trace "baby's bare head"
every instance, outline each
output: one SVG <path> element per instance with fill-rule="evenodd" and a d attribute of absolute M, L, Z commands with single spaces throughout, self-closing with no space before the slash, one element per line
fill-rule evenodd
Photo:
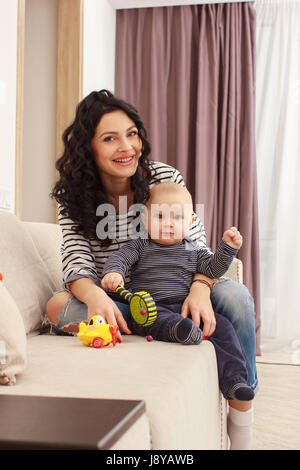
<path fill-rule="evenodd" d="M 171 181 L 156 184 L 150 190 L 150 196 L 147 204 L 148 208 L 150 204 L 174 204 L 178 203 L 184 205 L 189 205 L 193 206 L 192 198 L 190 193 L 185 186 L 179 184 Z"/>
<path fill-rule="evenodd" d="M 147 214 L 144 214 L 143 219 L 145 225 L 152 239 L 160 243 L 167 244 L 175 243 L 183 239 L 187 234 L 190 228 L 193 218 L 193 207 L 192 198 L 186 187 L 173 182 L 166 182 L 164 183 L 159 183 L 150 190 L 150 197 L 147 203 Z"/>

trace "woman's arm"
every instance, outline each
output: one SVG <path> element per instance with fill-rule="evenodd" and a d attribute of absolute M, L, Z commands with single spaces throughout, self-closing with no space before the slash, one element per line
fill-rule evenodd
<path fill-rule="evenodd" d="M 186 319 L 191 314 L 192 319 L 197 326 L 200 326 L 201 320 L 203 323 L 202 328 L 204 337 L 208 337 L 212 335 L 215 330 L 216 324 L 215 317 L 210 298 L 210 294 L 211 290 L 212 280 L 204 275 L 198 273 L 194 275 L 194 280 L 203 280 L 207 283 L 197 282 L 193 282 L 188 295 L 183 303 L 181 311 L 181 315 Z"/>
<path fill-rule="evenodd" d="M 70 282 L 80 278 L 88 278 L 97 283 L 98 278 L 94 256 L 91 249 L 89 240 L 85 239 L 83 235 L 76 232 L 76 225 L 74 221 L 62 215 L 59 207 L 58 219 L 62 232 L 61 254 L 62 260 L 63 281 L 66 288 L 68 289 Z"/>
<path fill-rule="evenodd" d="M 62 229 L 62 242 L 61 249 L 62 259 L 63 277 L 66 288 L 79 300 L 87 305 L 88 309 L 88 321 L 94 314 L 100 314 L 104 317 L 106 322 L 114 325 L 118 324 L 127 333 L 131 333 L 120 311 L 103 289 L 96 284 L 99 278 L 95 263 L 94 256 L 90 247 L 90 243 L 81 235 L 76 232 L 76 224 L 70 219 L 64 216 L 59 212 L 59 222 Z"/>

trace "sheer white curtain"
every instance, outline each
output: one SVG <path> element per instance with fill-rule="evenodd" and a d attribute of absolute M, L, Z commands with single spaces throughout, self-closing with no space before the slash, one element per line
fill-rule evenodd
<path fill-rule="evenodd" d="M 290 341 L 300 338 L 300 126 L 300 0 L 259 0 L 255 2 L 257 29 L 256 96 L 256 136 L 259 212 L 261 273 L 262 321 L 262 337 Z"/>

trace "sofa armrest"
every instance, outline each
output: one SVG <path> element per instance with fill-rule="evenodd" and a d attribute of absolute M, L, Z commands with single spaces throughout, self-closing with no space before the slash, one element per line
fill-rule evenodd
<path fill-rule="evenodd" d="M 241 283 L 243 283 L 243 265 L 242 261 L 236 258 L 235 258 L 232 263 L 230 267 L 226 273 L 225 273 L 224 277 L 229 278 L 230 278 L 235 281 Z"/>

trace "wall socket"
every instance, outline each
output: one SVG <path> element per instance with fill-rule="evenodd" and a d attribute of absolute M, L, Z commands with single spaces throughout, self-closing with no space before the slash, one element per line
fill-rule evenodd
<path fill-rule="evenodd" d="M 11 200 L 11 191 L 7 189 L 0 187 L 0 208 L 10 210 L 11 208 L 12 201 Z"/>

